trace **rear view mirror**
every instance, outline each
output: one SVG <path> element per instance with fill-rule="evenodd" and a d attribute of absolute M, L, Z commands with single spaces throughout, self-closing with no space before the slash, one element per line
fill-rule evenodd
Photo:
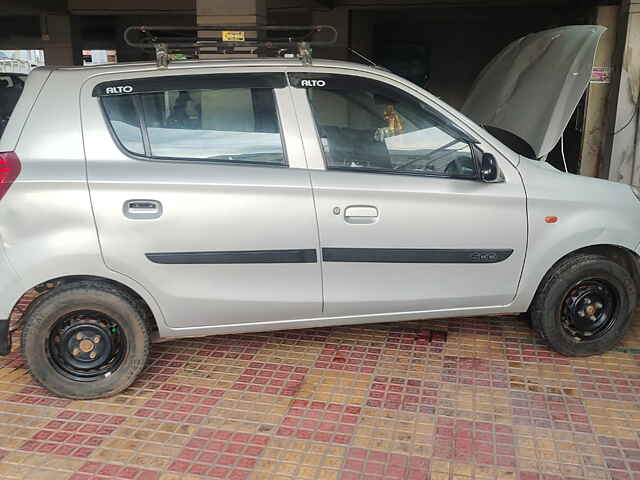
<path fill-rule="evenodd" d="M 492 154 L 488 153 L 482 153 L 481 165 L 480 174 L 482 182 L 495 182 L 499 180 L 499 172 L 497 162 L 495 158 Z"/>

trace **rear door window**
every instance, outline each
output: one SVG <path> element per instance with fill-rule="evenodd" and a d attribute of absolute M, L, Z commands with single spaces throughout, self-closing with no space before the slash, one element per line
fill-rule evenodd
<path fill-rule="evenodd" d="M 125 150 L 136 155 L 160 159 L 201 160 L 282 166 L 287 164 L 280 129 L 280 125 L 273 88 L 285 85 L 283 74 L 266 74 L 262 76 L 254 74 L 224 74 L 200 76 L 174 77 L 151 79 L 129 82 L 124 86 L 129 93 L 121 94 L 110 94 L 109 86 L 97 87 L 107 117 L 114 135 Z"/>

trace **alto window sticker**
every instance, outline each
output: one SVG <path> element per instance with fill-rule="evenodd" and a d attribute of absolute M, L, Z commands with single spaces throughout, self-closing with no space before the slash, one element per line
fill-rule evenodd
<path fill-rule="evenodd" d="M 105 94 L 115 94 L 132 93 L 134 88 L 130 85 L 123 85 L 121 86 L 114 86 L 106 87 L 105 90 Z"/>
<path fill-rule="evenodd" d="M 326 81 L 321 79 L 302 79 L 300 83 L 301 87 L 325 87 L 326 85 Z"/>

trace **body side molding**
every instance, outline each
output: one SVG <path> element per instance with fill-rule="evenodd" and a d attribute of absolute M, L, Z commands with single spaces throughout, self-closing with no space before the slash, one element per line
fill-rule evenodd
<path fill-rule="evenodd" d="M 323 262 L 358 262 L 381 263 L 498 263 L 504 261 L 512 255 L 514 249 L 409 249 L 387 248 L 322 248 Z"/>
<path fill-rule="evenodd" d="M 271 264 L 276 263 L 317 263 L 317 255 L 315 249 L 288 249 L 286 250 L 258 250 L 236 251 L 188 252 L 147 253 L 145 255 L 150 262 L 161 264 L 252 264 L 267 263 Z"/>

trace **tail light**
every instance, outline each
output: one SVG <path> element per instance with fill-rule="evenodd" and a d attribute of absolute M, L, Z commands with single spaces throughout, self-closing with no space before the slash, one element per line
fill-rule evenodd
<path fill-rule="evenodd" d="M 21 166 L 20 161 L 15 152 L 0 152 L 0 200 L 2 199 L 18 176 L 21 170 Z"/>

